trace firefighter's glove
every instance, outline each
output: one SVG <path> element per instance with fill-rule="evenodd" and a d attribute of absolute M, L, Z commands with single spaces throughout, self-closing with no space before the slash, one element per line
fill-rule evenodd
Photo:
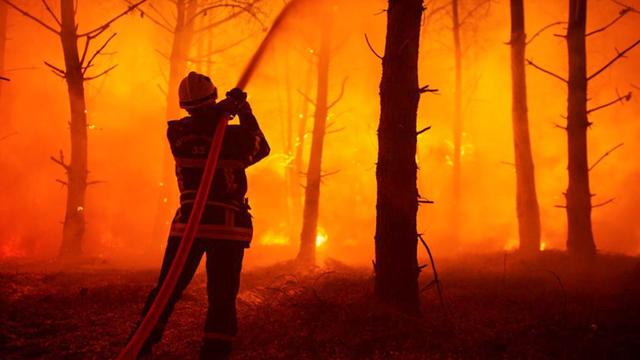
<path fill-rule="evenodd" d="M 243 91 L 239 88 L 235 88 L 227 92 L 227 98 L 231 99 L 237 107 L 236 111 L 238 115 L 251 114 L 252 110 L 247 100 L 247 93 Z"/>

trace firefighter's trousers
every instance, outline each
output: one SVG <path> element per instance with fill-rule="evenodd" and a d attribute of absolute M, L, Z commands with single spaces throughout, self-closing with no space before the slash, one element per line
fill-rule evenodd
<path fill-rule="evenodd" d="M 202 352 L 208 352 L 212 351 L 221 352 L 230 351 L 232 341 L 237 332 L 236 301 L 245 246 L 237 241 L 201 239 L 196 238 L 173 293 L 156 327 L 153 331 L 148 341 L 147 346 L 160 342 L 164 329 L 177 301 L 192 279 L 200 263 L 202 256 L 206 253 L 208 308 L 205 326 L 204 342 Z M 143 311 L 143 317 L 151 306 L 159 290 L 163 283 L 176 254 L 181 237 L 169 237 L 157 285 L 150 293 L 145 304 Z"/>

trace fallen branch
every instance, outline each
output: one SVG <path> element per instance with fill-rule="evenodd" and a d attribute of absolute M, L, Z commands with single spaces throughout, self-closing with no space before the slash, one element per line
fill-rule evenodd
<path fill-rule="evenodd" d="M 616 150 L 623 146 L 624 144 L 625 143 L 620 143 L 606 152 L 601 156 L 598 159 L 592 166 L 590 166 L 588 170 L 590 171 L 592 170 L 601 162 L 608 156 Z"/>

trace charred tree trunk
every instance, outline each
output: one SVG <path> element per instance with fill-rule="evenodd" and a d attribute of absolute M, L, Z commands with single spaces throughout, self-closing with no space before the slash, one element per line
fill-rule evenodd
<path fill-rule="evenodd" d="M 418 55 L 421 19 L 423 8 L 423 0 L 390 0 L 387 13 L 387 29 L 385 53 L 382 63 L 383 72 L 380 87 L 381 111 L 378 133 L 378 159 L 376 171 L 377 187 L 377 199 L 375 249 L 376 260 L 375 267 L 375 293 L 378 299 L 385 303 L 408 313 L 419 313 L 416 215 L 418 207 L 416 152 L 416 139 L 417 109 L 419 100 L 418 81 Z"/>
<path fill-rule="evenodd" d="M 75 17 L 74 0 L 60 0 L 61 12 L 61 37 L 65 66 L 65 76 L 68 89 L 70 108 L 71 161 L 66 167 L 68 177 L 67 188 L 66 210 L 63 229 L 63 239 L 60 251 L 60 256 L 73 257 L 81 255 L 83 237 L 85 230 L 84 212 L 85 208 L 85 196 L 87 185 L 87 120 L 84 87 L 84 78 L 77 45 L 77 28 Z"/>
<path fill-rule="evenodd" d="M 567 248 L 570 254 L 584 256 L 594 256 L 596 251 L 592 230 L 591 215 L 592 210 L 587 151 L 587 131 L 590 125 L 587 114 L 587 99 L 586 38 L 585 34 L 587 7 L 587 0 L 570 0 L 567 40 L 569 64 L 568 93 L 568 119 L 567 124 L 568 146 L 568 165 L 569 185 L 566 194 L 566 201 L 568 221 L 568 233 Z"/>
<path fill-rule="evenodd" d="M 462 149 L 462 59 L 461 36 L 461 28 L 459 12 L 459 0 L 452 0 L 452 27 L 454 51 L 454 87 L 453 132 L 453 152 L 452 165 L 453 169 L 452 176 L 452 192 L 453 196 L 452 203 L 452 235 L 454 243 L 458 242 L 460 228 L 461 190 L 461 171 Z"/>
<path fill-rule="evenodd" d="M 178 92 L 179 83 L 186 74 L 188 69 L 188 63 L 193 35 L 193 21 L 190 21 L 196 12 L 197 6 L 197 0 L 177 0 L 176 5 L 176 23 L 171 52 L 169 58 L 169 76 L 167 92 L 166 115 L 166 120 L 177 119 L 180 115 Z M 174 210 L 172 199 L 175 192 L 175 186 L 168 186 L 174 183 L 174 169 L 173 160 L 170 154 L 169 147 L 165 144 L 163 148 L 163 165 L 155 217 L 152 234 L 152 241 L 156 241 L 164 236 L 172 218 Z"/>
<path fill-rule="evenodd" d="M 316 243 L 319 209 L 321 178 L 322 158 L 328 111 L 328 88 L 331 42 L 331 28 L 328 24 L 322 29 L 320 46 L 318 54 L 318 75 L 314 122 L 309 162 L 306 177 L 305 197 L 303 213 L 300 248 L 297 258 L 298 262 L 303 265 L 314 265 L 316 256 Z"/>
<path fill-rule="evenodd" d="M 7 4 L 3 2 L 0 2 L 0 76 L 6 76 L 5 69 L 5 54 L 6 50 L 7 30 Z M 0 78 L 0 100 L 2 97 L 2 89 L 4 85 L 2 80 Z"/>
<path fill-rule="evenodd" d="M 524 9 L 523 0 L 511 0 L 511 38 L 510 42 L 511 50 L 512 94 L 512 115 L 516 178 L 516 205 L 519 229 L 520 251 L 529 254 L 536 254 L 540 248 L 540 217 L 535 182 L 534 166 L 531 148 L 528 120 L 527 95 L 525 64 L 525 57 L 526 39 Z"/>

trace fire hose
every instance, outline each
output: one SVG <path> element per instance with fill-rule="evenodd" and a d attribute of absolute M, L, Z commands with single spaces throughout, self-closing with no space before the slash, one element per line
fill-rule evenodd
<path fill-rule="evenodd" d="M 136 358 L 158 322 L 161 315 L 165 309 L 184 267 L 187 258 L 191 250 L 203 213 L 217 165 L 228 118 L 231 114 L 226 113 L 220 119 L 216 119 L 217 124 L 206 163 L 192 210 L 175 256 L 166 277 L 149 310 L 125 347 L 118 356 L 117 360 L 131 360 Z M 236 87 L 240 89 L 245 88 L 263 56 L 271 39 L 281 25 L 283 20 L 291 11 L 294 5 L 304 0 L 293 0 L 286 4 L 276 19 L 262 42 L 245 69 Z"/>

